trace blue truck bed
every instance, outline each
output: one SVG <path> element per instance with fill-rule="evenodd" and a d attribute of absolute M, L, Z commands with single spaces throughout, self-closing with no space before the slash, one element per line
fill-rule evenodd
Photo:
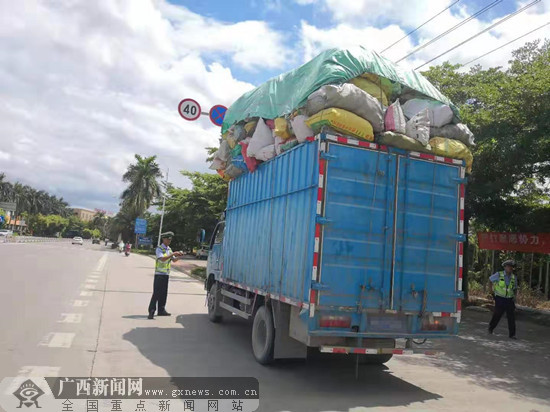
<path fill-rule="evenodd" d="M 225 220 L 225 231 L 221 250 L 213 253 L 220 265 L 217 280 L 291 305 L 298 309 L 309 336 L 378 337 L 445 337 L 457 334 L 460 311 L 462 265 L 464 170 L 462 161 L 400 150 L 340 137 L 323 134 L 261 165 L 256 172 L 244 175 L 231 182 Z"/>

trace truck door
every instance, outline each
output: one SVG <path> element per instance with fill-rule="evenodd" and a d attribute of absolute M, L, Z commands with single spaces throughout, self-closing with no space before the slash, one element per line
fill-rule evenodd
<path fill-rule="evenodd" d="M 218 280 L 220 274 L 223 267 L 223 261 L 222 244 L 225 226 L 225 222 L 219 222 L 216 227 L 210 242 L 208 258 L 207 267 L 208 274 L 213 273 Z"/>
<path fill-rule="evenodd" d="M 393 271 L 393 290 L 390 309 L 408 311 L 455 312 L 458 243 L 459 223 L 459 204 L 460 166 L 398 156 L 398 166 L 397 209 L 395 237 L 395 257 Z"/>
<path fill-rule="evenodd" d="M 347 307 L 376 308 L 389 308 L 390 278 L 391 268 L 396 170 L 396 156 L 383 152 L 331 143 L 328 146 L 328 160 L 325 175 L 324 207 L 323 215 L 327 220 L 323 227 L 319 278 L 322 288 L 319 292 L 319 305 L 337 308 Z"/>

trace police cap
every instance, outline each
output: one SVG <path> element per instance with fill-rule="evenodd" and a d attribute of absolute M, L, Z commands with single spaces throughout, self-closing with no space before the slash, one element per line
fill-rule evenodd
<path fill-rule="evenodd" d="M 514 267 L 516 266 L 516 262 L 512 259 L 511 259 L 504 261 L 502 264 L 503 267 L 510 266 Z"/>
<path fill-rule="evenodd" d="M 167 238 L 171 238 L 170 239 L 174 236 L 174 232 L 170 231 L 166 232 L 165 232 L 161 234 L 161 239 Z"/>

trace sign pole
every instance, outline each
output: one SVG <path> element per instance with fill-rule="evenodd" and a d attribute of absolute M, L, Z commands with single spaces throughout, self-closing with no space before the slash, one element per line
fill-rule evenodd
<path fill-rule="evenodd" d="M 167 170 L 165 185 L 165 192 L 163 196 L 163 200 L 162 207 L 160 224 L 159 229 L 159 234 L 158 238 L 157 247 L 159 247 L 161 242 L 161 236 L 162 232 L 163 222 L 165 207 L 166 193 L 168 181 L 169 167 Z"/>
<path fill-rule="evenodd" d="M 538 289 L 542 292 L 542 280 L 543 262 L 543 257 L 541 257 L 539 261 L 539 274 L 537 288 Z"/>
<path fill-rule="evenodd" d="M 547 301 L 548 297 L 549 288 L 550 274 L 550 259 L 547 259 L 546 266 L 546 276 L 544 292 L 545 294 L 545 298 Z"/>

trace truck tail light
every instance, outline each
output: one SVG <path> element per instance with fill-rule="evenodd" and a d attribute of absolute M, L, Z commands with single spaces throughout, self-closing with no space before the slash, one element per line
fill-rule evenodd
<path fill-rule="evenodd" d="M 325 315 L 320 317 L 320 327 L 329 328 L 349 328 L 351 325 L 351 316 L 341 316 Z"/>
<path fill-rule="evenodd" d="M 423 321 L 421 330 L 426 331 L 446 331 L 451 329 L 453 321 L 453 318 L 449 317 L 439 317 L 435 318 L 433 317 L 426 317 Z"/>

